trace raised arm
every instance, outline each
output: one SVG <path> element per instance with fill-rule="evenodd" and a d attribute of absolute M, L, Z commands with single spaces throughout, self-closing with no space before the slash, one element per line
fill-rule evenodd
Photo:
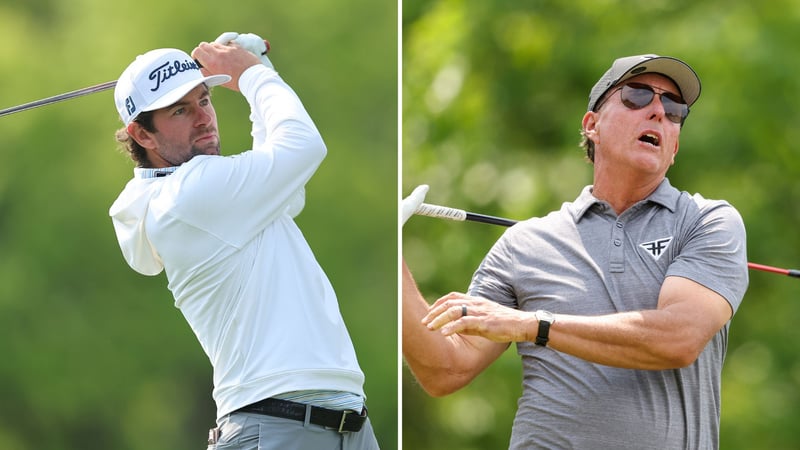
<path fill-rule="evenodd" d="M 236 45 L 228 45 L 215 42 L 213 43 L 202 42 L 193 50 L 191 56 L 203 66 L 202 71 L 205 75 L 226 74 L 231 76 L 231 81 L 223 85 L 223 86 L 235 91 L 239 92 L 239 79 L 244 71 L 250 67 L 261 63 L 258 57 L 241 47 Z"/>

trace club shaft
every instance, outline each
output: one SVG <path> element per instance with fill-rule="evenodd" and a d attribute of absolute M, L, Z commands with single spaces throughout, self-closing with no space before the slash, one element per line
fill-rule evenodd
<path fill-rule="evenodd" d="M 466 221 L 471 221 L 484 223 L 505 226 L 509 227 L 517 223 L 516 221 L 504 218 L 480 214 L 466 212 Z"/>
<path fill-rule="evenodd" d="M 111 81 L 57 95 L 1 110 L 0 111 L 0 117 L 11 114 L 35 108 L 86 95 L 112 89 L 116 86 L 117 80 Z M 203 68 L 199 61 L 194 59 L 199 68 Z M 269 43 L 265 41 L 267 49 L 266 55 L 270 48 Z"/>
<path fill-rule="evenodd" d="M 517 223 L 517 221 L 509 219 L 465 211 L 460 209 L 423 203 L 419 207 L 415 212 L 415 214 L 461 221 L 471 221 L 505 226 L 509 227 Z M 779 268 L 755 263 L 748 262 L 748 268 L 752 270 L 756 270 L 784 275 L 797 278 L 800 278 L 800 270 Z"/>
<path fill-rule="evenodd" d="M 114 88 L 117 82 L 116 80 L 96 85 L 61 94 L 9 108 L 0 110 L 0 117 L 18 112 L 23 111 L 50 104 L 90 94 L 107 90 Z"/>
<path fill-rule="evenodd" d="M 757 270 L 790 276 L 791 277 L 800 278 L 800 270 L 779 268 L 760 264 L 752 263 L 748 263 L 748 266 L 750 269 Z"/>

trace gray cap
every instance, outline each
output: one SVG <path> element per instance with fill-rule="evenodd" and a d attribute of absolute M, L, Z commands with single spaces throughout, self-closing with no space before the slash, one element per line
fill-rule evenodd
<path fill-rule="evenodd" d="M 588 111 L 593 111 L 599 100 L 609 89 L 630 78 L 645 73 L 658 73 L 671 79 L 677 86 L 684 100 L 690 106 L 698 99 L 701 89 L 701 84 L 699 78 L 693 69 L 687 64 L 676 58 L 660 56 L 653 54 L 646 54 L 616 59 L 609 70 L 599 79 L 592 89 L 589 96 Z"/>

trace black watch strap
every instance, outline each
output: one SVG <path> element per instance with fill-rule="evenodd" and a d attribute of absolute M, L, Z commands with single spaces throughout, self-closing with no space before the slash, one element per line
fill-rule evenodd
<path fill-rule="evenodd" d="M 541 346 L 546 346 L 549 340 L 549 333 L 550 327 L 554 320 L 553 316 L 551 313 L 544 311 L 537 311 L 536 315 L 538 322 L 538 332 L 535 340 L 535 344 Z"/>
<path fill-rule="evenodd" d="M 539 323 L 537 336 L 535 340 L 535 344 L 541 346 L 546 346 L 549 339 L 549 334 L 550 322 L 540 320 Z"/>

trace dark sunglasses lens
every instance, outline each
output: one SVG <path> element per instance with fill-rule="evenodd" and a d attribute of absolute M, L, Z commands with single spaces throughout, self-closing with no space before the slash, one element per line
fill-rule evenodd
<path fill-rule="evenodd" d="M 689 109 L 687 105 L 681 101 L 675 99 L 671 96 L 662 95 L 661 99 L 667 118 L 671 121 L 677 123 L 682 123 L 688 115 Z"/>
<path fill-rule="evenodd" d="M 655 95 L 655 93 L 651 87 L 646 85 L 632 84 L 623 86 L 621 93 L 621 101 L 628 108 L 636 110 L 643 108 L 651 103 Z M 688 115 L 689 107 L 673 94 L 663 93 L 661 96 L 662 103 L 667 119 L 675 123 L 682 123 Z"/>
<path fill-rule="evenodd" d="M 621 91 L 621 100 L 625 106 L 631 109 L 637 110 L 646 107 L 653 99 L 655 94 L 653 90 L 646 86 L 632 85 L 625 85 Z"/>

